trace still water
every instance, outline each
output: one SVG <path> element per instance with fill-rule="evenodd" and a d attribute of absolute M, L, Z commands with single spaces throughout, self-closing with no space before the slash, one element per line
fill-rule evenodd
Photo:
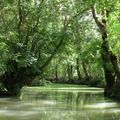
<path fill-rule="evenodd" d="M 82 87 L 80 88 L 60 88 L 50 89 L 28 88 L 23 90 L 21 97 L 21 99 L 11 98 L 0 98 L 0 120 L 120 120 L 120 103 L 107 99 L 103 97 L 103 89 L 92 88 L 88 87 Z"/>

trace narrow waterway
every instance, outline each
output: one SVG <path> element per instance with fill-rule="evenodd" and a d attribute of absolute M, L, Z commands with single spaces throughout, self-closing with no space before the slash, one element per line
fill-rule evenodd
<path fill-rule="evenodd" d="M 87 87 L 73 88 L 75 87 L 70 87 L 68 88 L 53 88 L 55 89 L 50 88 L 46 89 L 32 88 L 24 88 L 20 99 L 12 98 L 0 98 L 0 120 L 120 120 L 120 103 L 107 99 L 103 97 L 103 89 Z"/>

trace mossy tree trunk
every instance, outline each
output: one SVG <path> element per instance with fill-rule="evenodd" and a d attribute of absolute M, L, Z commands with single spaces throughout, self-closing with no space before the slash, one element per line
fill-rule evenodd
<path fill-rule="evenodd" d="M 11 68 L 5 72 L 1 77 L 2 82 L 7 91 L 4 92 L 7 94 L 16 95 L 20 93 L 21 88 L 26 85 L 30 85 L 34 79 L 39 73 L 35 72 L 37 73 L 33 73 L 31 70 L 32 68 L 31 66 L 18 68 L 18 63 L 17 65 L 16 61 L 10 60 L 8 62 L 8 68 Z"/>
<path fill-rule="evenodd" d="M 24 73 L 24 71 L 20 71 L 23 69 L 19 70 L 16 72 L 17 71 L 7 72 L 3 75 L 3 84 L 7 91 L 4 93 L 12 94 L 10 95 L 15 95 L 19 94 L 22 87 L 28 85 L 30 85 L 36 76 L 37 75 L 32 75 Z M 25 70 L 24 67 L 23 70 Z"/>
<path fill-rule="evenodd" d="M 101 55 L 103 63 L 103 68 L 105 75 L 106 84 L 105 91 L 105 96 L 117 96 L 117 92 L 118 94 L 120 91 L 120 69 L 117 57 L 110 49 L 109 47 L 107 31 L 107 17 L 108 15 L 107 10 L 103 10 L 102 13 L 102 19 L 100 22 L 98 19 L 95 6 L 92 6 L 92 11 L 93 17 L 96 23 L 100 30 L 102 38 L 101 54 Z"/>
<path fill-rule="evenodd" d="M 104 94 L 106 96 L 112 96 L 112 94 L 114 87 L 115 79 L 115 75 L 114 71 L 110 62 L 109 54 L 107 53 L 110 51 L 107 50 L 105 45 L 103 44 L 105 44 L 103 41 L 101 48 L 101 55 L 103 63 L 103 68 L 105 76 L 106 84 Z"/>

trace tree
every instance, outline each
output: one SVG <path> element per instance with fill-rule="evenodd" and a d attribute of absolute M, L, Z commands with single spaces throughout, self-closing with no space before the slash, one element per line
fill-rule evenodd
<path fill-rule="evenodd" d="M 70 24 L 72 20 L 78 16 L 82 15 L 86 9 L 87 8 L 81 8 L 77 14 L 74 9 L 73 10 L 71 4 L 68 0 L 64 1 L 55 1 L 57 0 L 49 1 L 41 0 L 37 1 L 29 0 L 21 1 L 23 0 L 13 0 L 11 1 L 1 1 L 1 6 L 2 4 L 1 11 L 1 28 L 2 26 L 1 32 L 2 36 L 5 41 L 4 42 L 7 46 L 8 52 L 6 62 L 6 69 L 4 73 L 1 77 L 2 80 L 4 85 L 9 92 L 13 94 L 17 94 L 20 89 L 25 85 L 29 85 L 33 80 L 36 76 L 41 75 L 44 71 L 46 67 L 54 57 L 63 43 L 68 33 L 69 24 Z"/>
<path fill-rule="evenodd" d="M 102 15 L 101 13 L 102 18 L 101 22 L 97 16 L 95 5 L 94 5 L 91 7 L 92 11 L 93 17 L 96 23 L 100 30 L 102 38 L 101 54 L 101 55 L 103 63 L 103 67 L 105 75 L 106 84 L 105 91 L 105 95 L 108 96 L 112 96 L 113 94 L 114 89 L 116 89 L 116 83 L 117 85 L 117 89 L 118 89 L 120 78 L 120 70 L 117 56 L 110 50 L 108 41 L 107 37 L 108 39 L 107 24 L 107 18 L 109 15 L 110 10 L 106 8 L 102 9 Z M 117 80 L 114 79 L 117 77 Z"/>

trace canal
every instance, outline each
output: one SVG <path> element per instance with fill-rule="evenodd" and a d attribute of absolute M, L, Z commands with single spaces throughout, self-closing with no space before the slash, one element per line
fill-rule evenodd
<path fill-rule="evenodd" d="M 63 85 L 63 87 L 53 88 L 48 88 L 30 87 L 26 87 L 22 89 L 22 92 L 20 98 L 0 98 L 0 120 L 120 120 L 120 103 L 103 97 L 103 89 L 99 88 L 95 88 L 83 86 L 77 87 L 71 87 L 67 87 Z"/>

